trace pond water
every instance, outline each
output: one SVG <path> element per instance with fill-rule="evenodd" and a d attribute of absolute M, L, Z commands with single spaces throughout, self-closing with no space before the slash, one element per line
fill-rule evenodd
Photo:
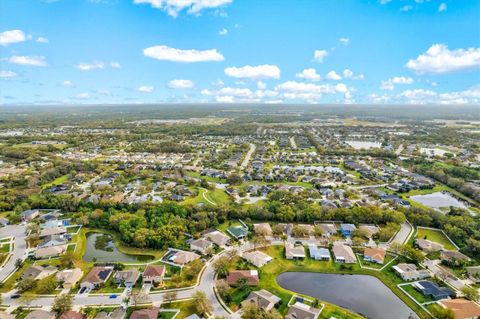
<path fill-rule="evenodd" d="M 97 262 L 129 262 L 133 263 L 138 262 L 144 262 L 149 261 L 154 259 L 154 257 L 149 255 L 132 255 L 123 253 L 118 250 L 109 234 L 109 239 L 105 245 L 97 245 L 98 248 L 95 247 L 95 243 L 99 237 L 100 238 L 106 235 L 101 233 L 95 232 L 91 232 L 87 234 L 86 251 L 83 257 L 83 260 L 91 262 L 95 260 Z"/>
<path fill-rule="evenodd" d="M 417 318 L 413 311 L 405 304 L 386 286 L 378 279 L 374 277 L 365 275 L 349 275 L 329 274 L 301 272 L 287 272 L 277 276 L 277 281 L 280 286 L 286 289 L 332 303 L 372 319 L 407 319 L 413 313 L 413 318 Z"/>
<path fill-rule="evenodd" d="M 431 208 L 438 209 L 444 207 L 449 207 L 451 206 L 461 208 L 467 208 L 465 204 L 457 199 L 448 192 L 437 192 L 429 194 L 410 196 L 410 199 L 422 204 Z"/>
<path fill-rule="evenodd" d="M 355 149 L 364 149 L 379 148 L 381 147 L 381 143 L 377 142 L 367 141 L 345 141 L 345 143 L 346 143 Z"/>

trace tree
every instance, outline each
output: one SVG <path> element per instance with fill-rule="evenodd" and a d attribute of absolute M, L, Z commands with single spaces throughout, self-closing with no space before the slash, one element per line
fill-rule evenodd
<path fill-rule="evenodd" d="M 55 298 L 52 305 L 52 311 L 53 311 L 58 315 L 60 315 L 67 311 L 71 310 L 73 306 L 73 295 L 65 294 L 61 294 L 56 297 Z"/>
<path fill-rule="evenodd" d="M 227 183 L 231 185 L 238 185 L 242 183 L 242 177 L 239 175 L 235 173 L 231 173 L 227 178 Z"/>
<path fill-rule="evenodd" d="M 461 291 L 465 297 L 466 298 L 473 301 L 479 301 L 480 297 L 478 290 L 473 287 L 466 286 L 462 288 Z"/>
<path fill-rule="evenodd" d="M 24 279 L 19 282 L 18 283 L 16 287 L 17 287 L 18 292 L 23 293 L 30 290 L 34 289 L 37 285 L 37 283 L 34 279 L 30 278 L 25 278 L 27 279 Z"/>
<path fill-rule="evenodd" d="M 15 263 L 15 267 L 18 268 L 22 267 L 23 263 L 23 260 L 19 258 L 17 259 L 16 259 Z"/>
<path fill-rule="evenodd" d="M 230 259 L 226 256 L 222 256 L 215 260 L 215 261 L 213 264 L 214 270 L 222 277 L 223 277 L 227 276 L 228 272 L 228 269 L 230 265 Z"/>
<path fill-rule="evenodd" d="M 61 268 L 69 268 L 73 267 L 74 263 L 74 256 L 72 252 L 67 252 L 67 253 L 61 256 L 59 260 Z"/>
<path fill-rule="evenodd" d="M 434 317 L 434 318 L 441 319 L 454 319 L 455 317 L 453 312 L 451 309 L 440 307 L 435 307 L 432 309 L 432 313 Z"/>
<path fill-rule="evenodd" d="M 176 291 L 169 291 L 165 293 L 164 298 L 170 305 L 172 302 L 176 300 L 178 295 Z"/>
<path fill-rule="evenodd" d="M 38 283 L 38 287 L 37 289 L 38 293 L 43 294 L 48 294 L 53 292 L 56 288 L 58 284 L 58 282 L 53 278 L 46 278 L 46 280 L 42 280 Z"/>
<path fill-rule="evenodd" d="M 193 298 L 195 301 L 196 308 L 197 312 L 201 314 L 201 315 L 205 315 L 211 312 L 213 308 L 212 307 L 210 300 L 209 301 L 204 291 L 197 291 L 193 294 Z"/>

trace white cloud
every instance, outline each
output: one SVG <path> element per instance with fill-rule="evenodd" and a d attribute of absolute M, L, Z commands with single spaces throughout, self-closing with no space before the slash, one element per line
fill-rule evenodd
<path fill-rule="evenodd" d="M 328 52 L 325 50 L 315 50 L 314 53 L 314 59 L 316 62 L 323 63 L 324 59 L 324 58 L 328 56 Z"/>
<path fill-rule="evenodd" d="M 111 68 L 113 68 L 117 69 L 121 68 L 121 64 L 118 62 L 111 62 L 110 64 Z"/>
<path fill-rule="evenodd" d="M 45 60 L 45 57 L 41 56 L 13 56 L 7 59 L 9 63 L 15 64 L 28 66 L 43 67 L 47 66 L 47 64 Z"/>
<path fill-rule="evenodd" d="M 38 37 L 36 40 L 36 42 L 41 43 L 49 43 L 49 40 L 47 38 L 43 37 Z"/>
<path fill-rule="evenodd" d="M 326 76 L 326 78 L 331 80 L 335 80 L 337 81 L 342 79 L 342 77 L 333 70 L 329 72 L 328 72 Z"/>
<path fill-rule="evenodd" d="M 83 99 L 81 100 L 88 99 L 91 97 L 89 93 L 85 92 L 83 92 L 76 95 L 77 100 L 78 99 Z"/>
<path fill-rule="evenodd" d="M 447 4 L 445 3 L 441 3 L 438 8 L 438 12 L 442 12 L 447 10 Z"/>
<path fill-rule="evenodd" d="M 385 103 L 389 102 L 391 99 L 391 97 L 387 95 L 378 95 L 374 93 L 367 96 L 367 100 L 372 103 L 382 104 Z"/>
<path fill-rule="evenodd" d="M 243 102 L 247 103 L 256 102 L 262 102 L 262 100 L 275 97 L 278 95 L 278 92 L 270 90 L 263 90 L 259 89 L 254 91 L 248 88 L 224 87 L 218 90 L 213 90 L 205 89 L 201 91 L 201 94 L 207 96 L 211 96 L 215 98 L 215 101 L 224 103 Z"/>
<path fill-rule="evenodd" d="M 399 9 L 401 10 L 399 11 L 407 12 L 413 9 L 413 6 L 409 5 L 405 5 Z"/>
<path fill-rule="evenodd" d="M 228 29 L 224 28 L 222 29 L 217 33 L 220 35 L 227 35 L 228 33 Z"/>
<path fill-rule="evenodd" d="M 305 69 L 301 72 L 296 74 L 296 77 L 312 81 L 319 81 L 321 80 L 321 76 L 317 73 L 315 69 L 311 68 L 306 68 L 308 69 Z"/>
<path fill-rule="evenodd" d="M 266 83 L 262 82 L 263 81 L 258 81 L 257 84 L 257 89 L 260 90 L 265 90 L 267 87 Z"/>
<path fill-rule="evenodd" d="M 10 44 L 26 41 L 26 37 L 25 33 L 21 30 L 15 29 L 17 30 L 9 30 L 1 32 L 0 33 L 0 45 L 2 46 L 6 46 Z"/>
<path fill-rule="evenodd" d="M 353 71 L 349 70 L 350 69 L 345 69 L 343 72 L 343 77 L 347 79 L 359 80 L 363 80 L 364 78 L 364 74 L 354 75 Z"/>
<path fill-rule="evenodd" d="M 191 80 L 179 79 L 175 79 L 170 81 L 169 80 L 168 86 L 169 88 L 176 89 L 184 89 L 191 88 L 195 85 L 194 84 Z"/>
<path fill-rule="evenodd" d="M 152 93 L 154 91 L 154 87 L 152 86 L 142 85 L 144 86 L 139 86 L 137 89 L 138 92 L 147 93 Z"/>
<path fill-rule="evenodd" d="M 196 49 L 185 50 L 173 48 L 163 45 L 158 45 L 143 49 L 143 54 L 148 57 L 159 60 L 163 60 L 184 63 L 202 62 L 211 61 L 224 61 L 224 56 L 215 49 L 205 50 L 194 50 Z"/>
<path fill-rule="evenodd" d="M 340 38 L 339 37 L 339 42 L 340 42 L 345 45 L 348 45 L 350 40 L 351 39 L 344 37 Z"/>
<path fill-rule="evenodd" d="M 415 71 L 421 74 L 424 73 L 443 73 L 471 69 L 480 67 L 480 48 L 474 48 L 450 50 L 448 48 L 445 44 L 434 44 L 428 49 L 426 53 L 419 55 L 416 59 L 412 59 L 407 62 L 406 67 Z"/>
<path fill-rule="evenodd" d="M 395 86 L 395 84 L 401 84 L 403 85 L 412 84 L 414 81 L 411 77 L 397 76 L 394 77 L 389 79 L 381 82 L 381 86 L 380 88 L 384 90 L 394 90 Z"/>
<path fill-rule="evenodd" d="M 230 77 L 247 79 L 276 79 L 280 78 L 280 69 L 275 65 L 270 65 L 266 64 L 264 65 L 252 66 L 248 65 L 241 67 L 229 67 L 224 70 L 225 74 Z"/>
<path fill-rule="evenodd" d="M 173 17 L 177 17 L 180 12 L 186 9 L 188 14 L 199 14 L 202 10 L 207 9 L 218 8 L 228 4 L 232 2 L 232 0 L 134 0 L 134 4 L 150 4 L 154 8 L 167 12 L 167 14 Z"/>
<path fill-rule="evenodd" d="M 17 76 L 17 74 L 15 72 L 7 70 L 0 70 L 0 78 L 12 78 Z"/>
<path fill-rule="evenodd" d="M 69 80 L 66 80 L 62 82 L 62 86 L 67 87 L 71 87 L 75 86 L 72 84 L 74 83 Z"/>

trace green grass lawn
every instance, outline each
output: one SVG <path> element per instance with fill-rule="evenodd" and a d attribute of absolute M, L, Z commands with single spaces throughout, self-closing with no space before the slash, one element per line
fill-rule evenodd
<path fill-rule="evenodd" d="M 406 285 L 401 287 L 411 296 L 420 303 L 424 303 L 434 301 L 434 299 L 427 296 L 425 296 L 411 285 Z"/>
<path fill-rule="evenodd" d="M 367 267 L 371 268 L 380 269 L 386 265 L 390 262 L 395 258 L 395 256 L 390 254 L 386 254 L 384 259 L 384 263 L 383 264 L 379 264 L 367 261 L 363 259 L 363 255 L 358 255 L 357 257 L 360 261 L 363 267 Z"/>
<path fill-rule="evenodd" d="M 457 250 L 456 248 L 451 242 L 444 234 L 444 233 L 439 230 L 435 230 L 422 228 L 417 228 L 417 231 L 416 238 L 424 239 L 425 238 L 429 240 L 443 245 L 444 248 L 448 250 Z"/>
<path fill-rule="evenodd" d="M 194 300 L 187 300 L 185 301 L 176 302 L 170 303 L 162 303 L 161 308 L 166 309 L 179 309 L 180 313 L 178 315 L 175 319 L 183 319 L 195 313 L 196 313 L 196 304 Z"/>
<path fill-rule="evenodd" d="M 62 184 L 68 180 L 69 179 L 69 175 L 67 174 L 62 176 L 61 176 L 50 182 L 42 185 L 41 188 L 44 189 L 58 185 Z"/>
<path fill-rule="evenodd" d="M 10 276 L 3 284 L 0 288 L 0 292 L 7 292 L 13 289 L 18 281 L 25 270 L 33 264 L 33 260 L 28 259 L 23 263 L 22 267 Z"/>
<path fill-rule="evenodd" d="M 168 311 L 170 312 L 160 312 L 158 315 L 157 319 L 170 319 L 175 317 L 176 312 L 172 312 Z"/>
<path fill-rule="evenodd" d="M 11 247 L 10 243 L 3 243 L 0 247 L 0 252 L 5 253 L 11 252 L 10 251 L 10 245 Z"/>
<path fill-rule="evenodd" d="M 72 234 L 78 233 L 77 232 L 80 228 L 80 226 L 74 226 L 72 227 L 68 227 L 67 229 L 67 233 Z"/>
<path fill-rule="evenodd" d="M 337 264 L 332 261 L 317 261 L 307 258 L 304 260 L 293 261 L 284 259 L 284 246 L 272 246 L 263 250 L 275 260 L 260 269 L 260 285 L 256 288 L 261 289 L 265 289 L 280 297 L 283 302 L 279 309 L 280 313 L 286 313 L 287 309 L 287 304 L 293 293 L 284 289 L 277 284 L 276 277 L 280 274 L 287 271 L 332 273 L 355 274 L 371 275 L 379 279 L 401 299 L 418 314 L 421 319 L 430 318 L 428 314 L 424 311 L 402 292 L 396 285 L 403 282 L 399 277 L 395 275 L 390 265 L 381 271 L 377 271 L 365 269 L 361 269 L 358 264 L 348 265 Z M 338 318 L 361 318 L 360 316 L 353 314 L 347 310 L 343 309 L 331 304 L 321 301 L 326 305 L 325 314 L 339 312 Z M 398 258 L 393 264 L 403 261 L 402 258 Z M 322 313 L 322 318 L 331 318 L 324 316 Z"/>

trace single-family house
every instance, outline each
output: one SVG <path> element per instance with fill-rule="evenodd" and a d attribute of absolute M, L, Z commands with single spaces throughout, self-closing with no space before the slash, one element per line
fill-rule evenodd
<path fill-rule="evenodd" d="M 41 238 L 49 236 L 60 235 L 67 233 L 67 231 L 65 227 L 54 227 L 50 228 L 46 228 L 41 230 L 39 236 Z"/>
<path fill-rule="evenodd" d="M 166 270 L 165 266 L 159 265 L 147 265 L 144 271 L 142 276 L 144 285 L 145 284 L 162 284 L 164 276 L 165 276 Z"/>
<path fill-rule="evenodd" d="M 62 314 L 59 318 L 60 319 L 84 319 L 84 315 L 76 311 L 71 310 Z"/>
<path fill-rule="evenodd" d="M 285 253 L 286 259 L 292 260 L 293 259 L 302 259 L 306 257 L 305 253 L 305 249 L 303 245 L 296 245 L 292 243 L 286 243 L 285 246 Z"/>
<path fill-rule="evenodd" d="M 136 269 L 126 269 L 128 270 L 117 271 L 114 275 L 114 280 L 117 284 L 122 285 L 128 288 L 132 288 L 136 283 L 140 275 L 140 272 Z"/>
<path fill-rule="evenodd" d="M 386 254 L 386 250 L 381 248 L 365 248 L 364 252 L 364 256 L 363 256 L 366 261 L 379 264 L 383 264 Z"/>
<path fill-rule="evenodd" d="M 335 259 L 336 262 L 343 263 L 355 263 L 357 262 L 356 257 L 351 247 L 346 245 L 342 243 L 335 243 L 333 246 L 332 251 L 334 255 Z"/>
<path fill-rule="evenodd" d="M 213 243 L 210 241 L 204 238 L 199 238 L 201 239 L 193 240 L 190 244 L 190 250 L 198 252 L 202 254 L 207 254 L 212 247 L 213 249 Z"/>
<path fill-rule="evenodd" d="M 36 218 L 40 215 L 40 211 L 38 209 L 34 209 L 32 210 L 26 210 L 21 213 L 21 217 L 22 221 L 30 222 L 31 221 Z"/>
<path fill-rule="evenodd" d="M 442 300 L 438 302 L 440 305 L 453 311 L 455 319 L 475 319 L 480 318 L 480 306 L 476 303 L 472 301 L 461 298 L 456 299 L 448 299 Z"/>
<path fill-rule="evenodd" d="M 458 251 L 450 250 L 442 250 L 440 253 L 440 258 L 441 260 L 452 261 L 456 260 L 457 261 L 467 261 L 467 262 L 471 260 L 469 257 Z"/>
<path fill-rule="evenodd" d="M 112 273 L 113 271 L 113 267 L 95 266 L 89 272 L 85 277 L 79 286 L 83 289 L 84 288 L 91 290 L 99 287 L 105 284 L 108 279 Z"/>
<path fill-rule="evenodd" d="M 328 237 L 332 236 L 330 235 L 334 235 L 337 233 L 337 229 L 335 225 L 332 223 L 319 223 L 315 225 L 321 229 L 323 236 Z"/>
<path fill-rule="evenodd" d="M 243 258 L 252 264 L 259 268 L 263 266 L 273 260 L 273 258 L 266 254 L 260 251 L 249 251 L 251 252 L 246 252 L 242 254 L 242 258 Z"/>
<path fill-rule="evenodd" d="M 211 232 L 209 232 L 204 235 L 204 237 L 219 247 L 223 248 L 227 246 L 230 240 L 230 237 L 229 237 L 223 233 L 217 230 Z"/>
<path fill-rule="evenodd" d="M 273 232 L 271 227 L 269 223 L 258 223 L 253 225 L 255 233 L 258 235 L 265 236 L 272 236 Z"/>
<path fill-rule="evenodd" d="M 242 302 L 242 307 L 244 307 L 248 305 L 254 305 L 266 311 L 268 311 L 274 308 L 276 304 L 280 302 L 281 299 L 277 296 L 264 289 L 260 290 L 251 292 L 247 298 Z"/>
<path fill-rule="evenodd" d="M 48 236 L 43 237 L 41 242 L 39 243 L 37 247 L 40 248 L 50 247 L 63 245 L 67 244 L 68 240 L 60 235 L 46 235 Z"/>
<path fill-rule="evenodd" d="M 357 229 L 355 225 L 353 224 L 343 224 L 343 222 L 340 226 L 340 230 L 341 234 L 345 237 L 350 237 L 353 231 L 354 231 Z"/>
<path fill-rule="evenodd" d="M 129 319 L 157 319 L 159 312 L 159 308 L 155 307 L 151 307 L 151 308 L 136 310 L 132 312 Z"/>
<path fill-rule="evenodd" d="M 422 250 L 423 251 L 427 253 L 439 251 L 444 249 L 442 245 L 438 243 L 425 239 L 416 239 L 415 242 L 416 246 Z"/>
<path fill-rule="evenodd" d="M 415 264 L 400 263 L 392 267 L 397 274 L 405 281 L 418 280 L 429 278 L 431 276 L 429 272 L 425 269 L 421 269 L 419 270 Z"/>
<path fill-rule="evenodd" d="M 75 268 L 71 269 L 66 269 L 61 271 L 56 274 L 56 279 L 61 283 L 63 288 L 68 289 L 70 289 L 74 287 L 81 278 L 83 275 L 83 271 L 79 268 Z"/>
<path fill-rule="evenodd" d="M 424 295 L 432 298 L 436 300 L 438 300 L 453 297 L 455 296 L 455 294 L 450 288 L 444 287 L 439 287 L 436 283 L 429 281 L 422 280 L 424 281 L 419 281 L 412 283 L 412 286 Z"/>
<path fill-rule="evenodd" d="M 326 261 L 330 260 L 330 253 L 328 249 L 320 247 L 314 244 L 309 244 L 308 249 L 309 247 L 309 252 L 310 258 L 314 259 L 315 260 L 326 260 Z"/>
<path fill-rule="evenodd" d="M 372 238 L 373 236 L 374 235 L 380 231 L 380 229 L 378 226 L 374 225 L 361 225 L 359 226 L 359 230 L 360 230 L 366 234 L 368 238 Z"/>
<path fill-rule="evenodd" d="M 470 267 L 466 267 L 467 273 L 470 279 L 476 283 L 480 283 L 480 266 L 472 266 Z"/>
<path fill-rule="evenodd" d="M 235 226 L 227 228 L 227 231 L 231 236 L 238 240 L 245 238 L 248 234 L 248 229 L 242 226 Z"/>
<path fill-rule="evenodd" d="M 178 265 L 182 266 L 187 264 L 195 260 L 200 258 L 200 255 L 197 254 L 193 252 L 185 251 L 178 251 L 170 257 L 169 260 L 170 261 Z"/>
<path fill-rule="evenodd" d="M 55 319 L 56 316 L 54 312 L 49 312 L 44 310 L 38 309 L 36 310 L 31 311 L 33 312 L 28 313 L 25 319 Z"/>
<path fill-rule="evenodd" d="M 53 257 L 57 257 L 64 254 L 67 250 L 67 245 L 61 245 L 59 246 L 53 246 L 41 248 L 37 248 L 34 252 L 34 257 L 37 259 L 44 259 Z"/>
<path fill-rule="evenodd" d="M 289 308 L 288 312 L 284 319 L 316 319 L 320 316 L 321 310 L 300 302 L 296 302 L 296 303 L 289 307 Z"/>
<path fill-rule="evenodd" d="M 111 312 L 100 311 L 95 317 L 95 319 L 122 319 L 125 317 L 126 311 L 124 308 L 120 307 L 116 308 Z"/>
<path fill-rule="evenodd" d="M 250 286 L 257 286 L 259 283 L 259 278 L 258 271 L 256 270 L 233 270 L 231 271 L 230 271 L 226 279 L 226 282 L 231 286 L 237 286 L 240 280 L 245 280 L 247 285 Z"/>
<path fill-rule="evenodd" d="M 25 270 L 21 277 L 22 280 L 28 279 L 39 280 L 47 277 L 57 272 L 57 268 L 52 266 L 45 266 L 45 267 L 38 265 L 32 265 Z"/>

